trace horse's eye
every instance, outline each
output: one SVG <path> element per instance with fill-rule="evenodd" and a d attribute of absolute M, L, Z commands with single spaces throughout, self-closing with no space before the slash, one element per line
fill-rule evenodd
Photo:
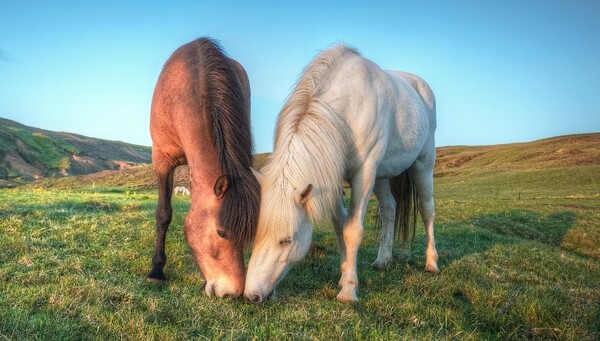
<path fill-rule="evenodd" d="M 224 239 L 229 239 L 229 235 L 228 232 L 227 232 L 223 230 L 217 230 L 217 232 L 218 236 Z"/>
<path fill-rule="evenodd" d="M 291 238 L 286 238 L 279 241 L 280 246 L 283 246 L 291 244 L 292 240 Z"/>

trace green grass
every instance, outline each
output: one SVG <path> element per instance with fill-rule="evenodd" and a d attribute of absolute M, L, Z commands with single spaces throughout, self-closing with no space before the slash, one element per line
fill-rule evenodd
<path fill-rule="evenodd" d="M 15 340 L 121 339 L 132 340 L 224 339 L 396 339 L 477 340 L 538 339 L 594 340 L 600 338 L 600 178 L 600 166 L 589 165 L 576 167 L 495 172 L 483 170 L 436 178 L 437 217 L 436 235 L 441 273 L 424 273 L 424 239 L 421 225 L 413 246 L 406 254 L 396 247 L 395 260 L 386 273 L 370 268 L 378 247 L 374 226 L 375 202 L 371 203 L 366 221 L 366 232 L 359 255 L 359 303 L 350 305 L 335 302 L 340 271 L 335 235 L 328 224 L 316 227 L 312 247 L 306 259 L 294 267 L 278 289 L 277 300 L 257 305 L 241 300 L 218 300 L 201 294 L 201 276 L 182 234 L 182 224 L 189 205 L 188 198 L 176 197 L 174 203 L 175 214 L 167 240 L 168 263 L 165 269 L 168 281 L 161 285 L 145 283 L 153 248 L 156 192 L 120 187 L 91 187 L 87 184 L 69 190 L 24 188 L 0 189 L 0 339 Z"/>

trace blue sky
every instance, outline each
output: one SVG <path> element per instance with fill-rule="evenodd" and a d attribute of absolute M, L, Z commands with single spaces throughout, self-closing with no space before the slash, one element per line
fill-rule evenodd
<path fill-rule="evenodd" d="M 318 51 L 339 40 L 355 47 L 383 68 L 408 71 L 422 76 L 433 88 L 438 104 L 437 145 L 479 145 L 529 141 L 559 135 L 600 131 L 600 1 L 250 1 L 0 1 L 0 116 L 32 126 L 151 146 L 148 127 L 151 96 L 162 65 L 177 47 L 203 35 L 219 39 L 228 54 L 242 63 L 249 75 L 252 89 L 252 122 L 256 152 L 271 151 L 275 117 L 302 69 Z"/>

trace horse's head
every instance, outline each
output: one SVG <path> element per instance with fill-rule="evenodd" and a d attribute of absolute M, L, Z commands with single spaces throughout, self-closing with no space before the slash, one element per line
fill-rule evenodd
<path fill-rule="evenodd" d="M 243 293 L 245 277 L 243 254 L 243 245 L 231 238 L 231 231 L 226 227 L 222 226 L 219 220 L 219 215 L 223 197 L 228 189 L 229 184 L 227 176 L 223 175 L 216 180 L 211 195 L 203 195 L 198 193 L 192 202 L 192 206 L 185 222 L 185 235 L 206 281 L 204 290 L 208 296 L 227 297 L 238 297 Z"/>
<path fill-rule="evenodd" d="M 256 174 L 261 186 L 261 203 L 257 231 L 249 264 L 244 294 L 251 302 L 260 302 L 274 293 L 275 287 L 284 277 L 292 264 L 303 259 L 307 253 L 311 243 L 312 231 L 311 222 L 306 213 L 305 205 L 311 195 L 313 186 L 309 184 L 305 188 L 296 189 L 288 184 L 283 184 L 276 180 L 270 183 L 259 174 Z"/>

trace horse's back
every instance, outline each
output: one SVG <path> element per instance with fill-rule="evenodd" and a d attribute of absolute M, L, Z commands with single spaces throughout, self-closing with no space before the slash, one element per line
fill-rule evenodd
<path fill-rule="evenodd" d="M 402 71 L 390 70 L 386 70 L 385 72 L 396 80 L 401 79 L 409 83 L 411 86 L 417 93 L 426 107 L 428 112 L 429 122 L 430 126 L 435 130 L 436 126 L 436 107 L 435 98 L 434 94 L 432 90 L 425 80 L 418 76 L 407 72 Z"/>
<path fill-rule="evenodd" d="M 217 45 L 210 39 L 202 38 L 186 44 L 177 49 L 166 62 L 162 70 L 154 92 L 151 111 L 150 130 L 157 159 L 162 158 L 175 165 L 195 163 L 194 170 L 218 173 L 218 155 L 213 126 L 216 124 L 216 119 L 212 113 L 211 106 L 223 107 L 220 102 L 223 93 L 239 91 L 241 99 L 240 110 L 235 111 L 240 115 L 250 115 L 250 89 L 248 77 L 242 65 L 233 59 L 227 58 Z M 230 68 L 233 81 L 224 74 L 223 67 Z M 231 99 L 226 105 L 233 103 L 237 99 Z M 219 86 L 226 89 L 211 89 Z"/>
<path fill-rule="evenodd" d="M 346 134 L 348 139 L 346 143 L 349 147 L 348 172 L 349 176 L 366 162 L 376 160 L 381 166 L 378 171 L 378 176 L 395 175 L 410 166 L 421 153 L 423 148 L 430 149 L 436 125 L 435 112 L 435 99 L 432 91 L 425 81 L 413 74 L 397 71 L 385 71 L 372 61 L 358 54 L 348 54 L 330 69 L 331 74 L 326 78 L 329 82 L 319 85 L 313 93 L 319 100 L 327 103 L 332 112 L 342 116 L 350 133 Z"/>
<path fill-rule="evenodd" d="M 153 162 L 159 162 L 161 157 L 166 162 L 176 165 L 187 163 L 185 148 L 184 144 L 191 139 L 196 140 L 203 130 L 207 130 L 209 122 L 203 113 L 204 100 L 197 92 L 203 90 L 197 63 L 198 57 L 198 41 L 193 41 L 182 46 L 173 53 L 164 65 L 155 88 L 152 103 L 150 121 L 150 131 L 153 143 Z"/>
<path fill-rule="evenodd" d="M 373 144 L 373 152 L 369 153 L 370 157 L 379 159 L 377 170 L 377 177 L 384 177 L 395 176 L 411 166 L 417 158 L 429 158 L 435 154 L 435 143 L 434 136 L 436 127 L 435 108 L 435 98 L 431 89 L 425 81 L 417 76 L 406 72 L 382 70 L 367 59 L 365 63 L 372 74 L 367 90 L 372 92 L 378 106 L 373 109 L 375 113 L 372 119 L 380 121 L 379 125 L 369 125 L 377 127 L 382 130 L 369 128 L 368 134 L 379 137 L 379 142 Z"/>
<path fill-rule="evenodd" d="M 435 159 L 435 133 L 437 125 L 436 118 L 436 104 L 433 92 L 427 83 L 420 77 L 410 73 L 400 71 L 386 70 L 386 72 L 399 86 L 403 87 L 405 92 L 412 93 L 410 102 L 404 97 L 403 103 L 399 103 L 400 109 L 397 114 L 398 126 L 405 124 L 403 114 L 403 110 L 409 107 L 416 111 L 417 116 L 424 125 L 420 125 L 424 130 L 424 135 L 419 139 L 421 146 L 414 150 L 418 152 L 415 159 L 411 161 L 411 164 L 417 159 L 425 161 L 429 164 L 433 164 Z M 399 134 L 411 135 L 405 131 Z M 404 138 L 400 136 L 397 138 Z"/>

